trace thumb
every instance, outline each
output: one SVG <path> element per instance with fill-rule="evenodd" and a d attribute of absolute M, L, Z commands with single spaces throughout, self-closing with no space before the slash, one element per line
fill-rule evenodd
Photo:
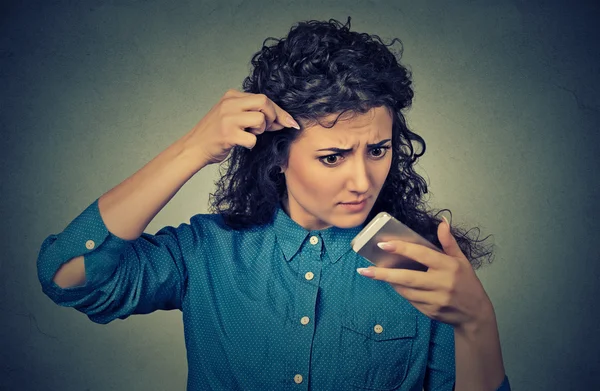
<path fill-rule="evenodd" d="M 444 221 L 438 225 L 438 238 L 442 246 L 445 253 L 450 256 L 457 257 L 462 257 L 463 255 L 461 250 L 456 240 L 452 234 L 450 229 L 450 225 L 447 219 L 443 215 L 442 217 Z"/>

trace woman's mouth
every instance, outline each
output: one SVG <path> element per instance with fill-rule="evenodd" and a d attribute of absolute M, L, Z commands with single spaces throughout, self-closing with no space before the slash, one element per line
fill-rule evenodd
<path fill-rule="evenodd" d="M 367 199 L 360 200 L 362 201 L 345 202 L 338 204 L 341 206 L 346 210 L 350 212 L 359 212 L 363 210 L 366 206 L 367 203 Z"/>

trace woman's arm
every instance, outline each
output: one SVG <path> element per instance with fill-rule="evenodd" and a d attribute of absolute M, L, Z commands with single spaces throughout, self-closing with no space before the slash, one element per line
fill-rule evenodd
<path fill-rule="evenodd" d="M 138 238 L 151 221 L 189 179 L 206 165 L 220 162 L 226 158 L 232 148 L 237 145 L 252 148 L 256 142 L 256 135 L 266 131 L 280 130 L 288 126 L 299 127 L 292 117 L 264 95 L 245 93 L 233 90 L 229 90 L 195 127 L 131 176 L 103 195 L 98 200 L 98 207 L 102 220 L 110 233 L 123 240 L 132 241 Z M 63 264 L 53 277 L 53 281 L 62 288 L 74 287 L 86 282 L 84 257 L 81 255 L 70 259 Z M 94 247 L 90 240 L 89 246 Z"/>
<path fill-rule="evenodd" d="M 188 156 L 181 140 L 170 146 L 137 172 L 103 195 L 98 200 L 98 206 L 103 221 L 110 232 L 119 238 L 131 241 L 139 237 L 150 222 L 155 216 L 190 178 L 205 165 L 196 161 Z M 64 263 L 56 273 L 53 279 L 56 284 L 62 288 L 66 288 L 83 285 L 86 281 L 84 261 L 84 256 L 80 255 Z"/>
<path fill-rule="evenodd" d="M 495 313 L 491 305 L 477 323 L 454 327 L 455 347 L 456 381 L 455 389 L 459 391 L 464 390 L 472 390 L 493 391 L 498 390 L 505 378 L 505 374 Z"/>

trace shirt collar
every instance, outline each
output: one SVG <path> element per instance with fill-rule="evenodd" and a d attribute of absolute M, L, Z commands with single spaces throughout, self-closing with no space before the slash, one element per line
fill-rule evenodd
<path fill-rule="evenodd" d="M 321 237 L 326 253 L 329 257 L 332 263 L 336 262 L 347 252 L 351 249 L 350 242 L 361 230 L 365 224 L 351 228 L 344 228 L 332 227 L 322 230 L 307 230 L 291 219 L 283 209 L 279 207 L 276 212 L 274 219 L 273 225 L 278 242 L 283 252 L 286 261 L 290 261 L 299 250 L 308 236 L 317 235 Z"/>

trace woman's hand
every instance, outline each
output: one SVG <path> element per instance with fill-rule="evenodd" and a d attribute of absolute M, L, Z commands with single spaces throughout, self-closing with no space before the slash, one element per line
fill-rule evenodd
<path fill-rule="evenodd" d="M 438 237 L 445 253 L 438 252 L 424 246 L 402 241 L 389 241 L 379 247 L 391 253 L 402 254 L 429 267 L 427 272 L 402 269 L 383 268 L 373 267 L 358 269 L 359 273 L 370 278 L 388 282 L 401 295 L 409 301 L 421 312 L 430 318 L 462 328 L 476 327 L 480 324 L 484 323 L 493 311 L 491 302 L 468 260 L 464 255 L 450 231 L 449 224 L 440 223 L 438 227 Z"/>
<path fill-rule="evenodd" d="M 252 94 L 229 89 L 218 102 L 183 139 L 184 146 L 186 150 L 196 156 L 203 165 L 221 162 L 226 158 L 232 148 L 237 145 L 252 149 L 256 143 L 256 136 L 266 131 L 274 131 L 289 127 L 300 128 L 291 116 L 263 94 Z"/>

